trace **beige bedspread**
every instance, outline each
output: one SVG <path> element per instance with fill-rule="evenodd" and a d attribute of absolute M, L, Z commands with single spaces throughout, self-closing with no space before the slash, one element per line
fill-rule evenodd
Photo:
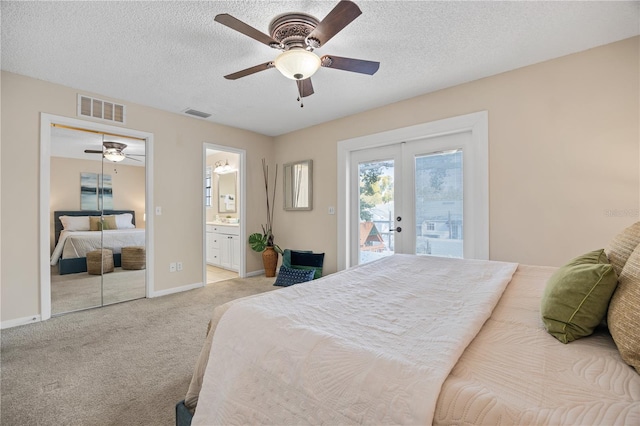
<path fill-rule="evenodd" d="M 517 264 L 401 255 L 395 255 L 315 281 L 269 293 L 236 303 L 221 317 L 215 332 L 193 425 L 230 424 L 354 424 L 430 424 L 441 385 L 459 357 L 490 315 L 516 268 Z"/>
<path fill-rule="evenodd" d="M 435 409 L 433 424 L 444 425 L 554 425 L 617 425 L 640 424 L 640 375 L 622 361 L 607 330 L 601 330 L 594 335 L 565 345 L 557 341 L 544 330 L 539 313 L 540 298 L 547 280 L 556 268 L 520 265 L 492 314 L 475 338 L 468 346 L 442 385 Z M 197 401 L 213 335 L 213 330 L 203 348 L 186 400 L 187 406 L 193 408 Z M 218 320 L 237 300 L 216 309 L 212 323 L 214 331 Z"/>
<path fill-rule="evenodd" d="M 545 331 L 539 313 L 540 301 L 546 282 L 556 268 L 520 265 L 493 314 L 459 360 L 444 383 L 438 400 L 434 421 L 437 425 L 640 425 L 640 377 L 633 368 L 623 362 L 607 330 L 565 345 L 559 342 Z"/>
<path fill-rule="evenodd" d="M 60 259 L 78 258 L 86 257 L 87 252 L 105 247 L 112 250 L 113 254 L 117 254 L 121 253 L 121 248 L 129 246 L 145 246 L 145 228 L 132 228 L 130 229 L 123 229 L 99 231 L 62 231 L 58 242 L 52 254 L 50 261 L 51 266 L 55 266 Z"/>

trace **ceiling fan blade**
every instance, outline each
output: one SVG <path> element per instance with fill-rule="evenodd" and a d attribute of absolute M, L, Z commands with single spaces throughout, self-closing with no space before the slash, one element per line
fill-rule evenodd
<path fill-rule="evenodd" d="M 310 44 L 313 48 L 317 48 L 325 44 L 340 31 L 359 16 L 362 12 L 356 4 L 348 0 L 341 0 L 307 37 L 307 40 L 313 39 L 318 41 L 317 46 L 314 44 Z"/>
<path fill-rule="evenodd" d="M 371 75 L 375 74 L 378 71 L 380 64 L 379 62 L 370 61 L 357 59 L 341 57 L 330 55 L 324 55 L 321 59 L 321 63 L 322 67 L 332 68 L 337 69 Z"/>
<path fill-rule="evenodd" d="M 127 154 L 125 153 L 126 156 L 131 156 L 142 157 L 146 157 L 146 155 L 144 154 Z"/>
<path fill-rule="evenodd" d="M 103 151 L 101 150 L 84 150 L 85 153 L 98 154 L 103 154 Z"/>
<path fill-rule="evenodd" d="M 248 68 L 225 76 L 223 77 L 227 79 L 233 80 L 253 74 L 262 71 L 266 70 L 270 68 L 274 68 L 273 62 L 271 61 L 265 63 Z"/>
<path fill-rule="evenodd" d="M 310 78 L 306 78 L 308 79 L 298 80 L 296 82 L 297 84 L 300 97 L 303 98 L 311 95 L 314 94 L 314 91 L 312 83 Z"/>
<path fill-rule="evenodd" d="M 214 20 L 228 27 L 254 39 L 270 47 L 278 49 L 282 49 L 285 47 L 268 35 L 263 33 L 251 26 L 228 14 L 217 14 Z"/>
<path fill-rule="evenodd" d="M 142 160 L 135 158 L 134 158 L 130 155 L 125 155 L 126 158 L 134 161 L 142 162 Z"/>

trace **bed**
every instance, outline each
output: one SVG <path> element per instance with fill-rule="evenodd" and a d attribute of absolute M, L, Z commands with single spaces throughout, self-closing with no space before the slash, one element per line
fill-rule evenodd
<path fill-rule="evenodd" d="M 216 308 L 185 400 L 176 406 L 177 425 L 244 424 L 397 424 L 487 425 L 508 424 L 640 424 L 640 375 L 622 359 L 608 329 L 600 327 L 591 335 L 563 345 L 546 330 L 539 311 L 547 283 L 560 269 L 508 263 L 405 255 L 395 255 L 306 283 L 234 301 Z M 636 257 L 640 266 L 640 247 Z"/>
<path fill-rule="evenodd" d="M 54 221 L 55 243 L 50 262 L 52 266 L 58 265 L 59 275 L 87 272 L 86 259 L 86 253 L 103 247 L 112 249 L 115 267 L 121 266 L 121 248 L 129 246 L 145 246 L 145 229 L 135 227 L 135 214 L 134 210 L 77 211 L 54 211 Z M 102 217 L 112 217 L 115 225 L 103 231 L 91 230 L 89 219 Z M 63 226 L 63 222 L 67 223 L 67 227 Z"/>

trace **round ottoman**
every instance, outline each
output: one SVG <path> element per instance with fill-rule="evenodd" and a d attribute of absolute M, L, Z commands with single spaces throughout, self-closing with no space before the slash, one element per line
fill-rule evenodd
<path fill-rule="evenodd" d="M 123 247 L 121 253 L 121 263 L 122 269 L 127 270 L 136 270 L 145 269 L 146 265 L 146 251 L 144 246 L 129 246 L 127 247 Z"/>
<path fill-rule="evenodd" d="M 86 256 L 87 268 L 88 274 L 96 275 L 100 275 L 104 273 L 114 272 L 114 266 L 113 255 L 112 250 L 108 249 L 99 249 L 92 251 L 88 252 Z"/>

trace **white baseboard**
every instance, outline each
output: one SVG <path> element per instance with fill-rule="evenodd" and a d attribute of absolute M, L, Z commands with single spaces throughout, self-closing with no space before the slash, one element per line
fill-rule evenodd
<path fill-rule="evenodd" d="M 248 272 L 247 272 L 245 276 L 247 277 L 251 277 L 255 276 L 264 275 L 265 273 L 264 269 L 256 271 Z"/>
<path fill-rule="evenodd" d="M 4 321 L 0 323 L 0 329 L 6 329 L 18 326 L 20 326 L 42 321 L 41 320 L 41 316 L 39 315 L 35 315 L 27 317 Z"/>
<path fill-rule="evenodd" d="M 153 298 L 181 292 L 190 290 L 203 287 L 204 286 L 202 282 L 198 282 L 200 283 L 196 283 L 179 287 L 172 288 L 164 290 L 155 291 L 149 295 L 149 298 Z"/>

